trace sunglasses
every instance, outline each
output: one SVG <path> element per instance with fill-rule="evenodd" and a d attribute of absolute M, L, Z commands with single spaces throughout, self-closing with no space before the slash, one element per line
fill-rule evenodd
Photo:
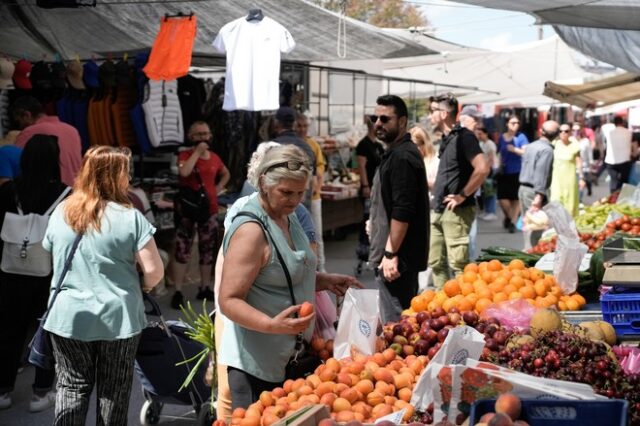
<path fill-rule="evenodd" d="M 569 129 L 560 129 L 560 133 L 569 133 L 572 131 Z"/>
<path fill-rule="evenodd" d="M 278 163 L 277 163 L 270 166 L 265 170 L 264 174 L 265 174 L 277 168 L 279 168 L 286 167 L 288 170 L 293 171 L 297 171 L 301 169 L 302 167 L 306 165 L 305 163 L 300 161 L 294 160 L 290 160 Z"/>
<path fill-rule="evenodd" d="M 380 123 L 386 124 L 391 120 L 395 117 L 393 117 L 384 115 L 377 116 L 379 115 L 370 115 L 369 118 L 370 122 L 375 124 L 379 119 L 382 122 Z"/>

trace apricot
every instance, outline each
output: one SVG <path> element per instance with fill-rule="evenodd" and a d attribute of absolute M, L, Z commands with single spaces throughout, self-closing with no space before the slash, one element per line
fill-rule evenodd
<path fill-rule="evenodd" d="M 299 396 L 304 396 L 309 395 L 313 393 L 313 388 L 310 386 L 305 384 L 296 390 L 296 392 L 298 395 Z"/>
<path fill-rule="evenodd" d="M 331 370 L 335 372 L 337 375 L 340 371 L 342 366 L 340 365 L 339 361 L 334 358 L 330 358 L 325 361 L 325 371 L 327 370 Z"/>
<path fill-rule="evenodd" d="M 382 354 L 386 361 L 388 363 L 396 359 L 396 352 L 392 349 L 390 348 L 383 350 Z"/>
<path fill-rule="evenodd" d="M 385 404 L 389 405 L 393 407 L 395 404 L 397 400 L 398 399 L 394 396 L 385 396 L 384 399 Z"/>
<path fill-rule="evenodd" d="M 373 407 L 372 412 L 371 414 L 372 418 L 377 419 L 392 413 L 394 411 L 393 410 L 392 406 L 384 403 L 382 403 Z"/>
<path fill-rule="evenodd" d="M 282 387 L 275 387 L 271 392 L 273 396 L 276 400 L 282 397 L 286 396 L 286 393 Z"/>
<path fill-rule="evenodd" d="M 339 398 L 336 398 L 332 405 L 332 411 L 336 413 L 343 411 L 351 410 L 352 407 L 350 402 L 344 398 L 337 397 Z"/>
<path fill-rule="evenodd" d="M 320 397 L 319 403 L 323 404 L 329 407 L 332 407 L 334 402 L 337 398 L 337 395 L 333 393 L 326 393 Z"/>
<path fill-rule="evenodd" d="M 347 373 L 339 373 L 337 377 L 337 381 L 338 383 L 342 383 L 348 386 L 351 386 L 352 384 L 352 380 L 349 374 Z"/>
<path fill-rule="evenodd" d="M 305 380 L 307 385 L 308 385 L 313 388 L 311 389 L 316 389 L 320 383 L 322 383 L 318 375 L 314 374 L 310 374 L 312 375 L 307 376 Z"/>
<path fill-rule="evenodd" d="M 336 424 L 334 420 L 330 418 L 326 418 L 319 421 L 317 426 L 336 426 Z"/>
<path fill-rule="evenodd" d="M 402 388 L 398 390 L 398 399 L 407 402 L 411 401 L 412 393 L 411 389 L 407 388 Z"/>
<path fill-rule="evenodd" d="M 318 385 L 315 390 L 314 393 L 320 397 L 321 397 L 325 394 L 329 393 L 333 393 L 335 389 L 335 383 L 331 381 L 326 381 L 328 382 L 323 382 Z"/>
<path fill-rule="evenodd" d="M 355 416 L 353 412 L 349 410 L 345 410 L 337 413 L 336 420 L 336 422 L 340 423 L 344 423 L 349 422 L 355 419 Z"/>
<path fill-rule="evenodd" d="M 280 419 L 280 418 L 272 414 L 266 414 L 268 415 L 263 415 L 261 419 L 261 426 L 270 426 L 275 423 L 281 420 Z"/>
<path fill-rule="evenodd" d="M 348 388 L 343 391 L 339 394 L 339 397 L 342 398 L 346 399 L 350 404 L 354 404 L 359 398 L 359 396 L 356 390 L 352 388 Z"/>
<path fill-rule="evenodd" d="M 324 382 L 333 382 L 336 380 L 337 376 L 337 372 L 331 369 L 325 368 L 318 376 L 321 381 Z"/>
<path fill-rule="evenodd" d="M 314 313 L 314 308 L 313 304 L 306 301 L 301 304 L 299 312 L 299 316 L 302 317 L 306 317 Z"/>
<path fill-rule="evenodd" d="M 325 349 L 325 342 L 323 338 L 321 337 L 313 337 L 311 341 L 311 346 L 314 351 L 318 352 L 324 349 Z"/>
<path fill-rule="evenodd" d="M 510 393 L 503 393 L 497 398 L 495 405 L 495 410 L 497 414 L 503 413 L 509 416 L 512 421 L 518 419 L 521 413 L 521 401 L 519 397 L 514 394 Z"/>
<path fill-rule="evenodd" d="M 235 409 L 234 409 L 232 413 L 232 418 L 242 418 L 245 416 L 246 412 L 247 411 L 243 408 L 239 407 Z"/>
<path fill-rule="evenodd" d="M 387 362 L 387 361 L 383 354 L 381 353 L 375 353 L 372 355 L 372 359 L 379 367 L 383 367 L 386 366 Z"/>
<path fill-rule="evenodd" d="M 365 396 L 366 396 L 374 390 L 374 385 L 372 381 L 367 379 L 363 379 L 365 380 L 361 380 L 353 387 L 359 391 Z"/>
<path fill-rule="evenodd" d="M 364 415 L 360 413 L 354 412 L 354 417 L 356 418 L 352 421 L 348 423 L 344 426 L 361 426 L 365 419 L 365 417 Z"/>
<path fill-rule="evenodd" d="M 413 379 L 413 377 L 406 373 L 400 373 L 393 377 L 393 383 L 394 385 L 397 389 L 408 388 L 412 385 Z"/>
<path fill-rule="evenodd" d="M 387 383 L 393 383 L 394 379 L 393 376 L 389 370 L 385 368 L 380 368 L 374 372 L 374 379 L 377 381 L 381 381 Z"/>
<path fill-rule="evenodd" d="M 260 394 L 259 399 L 261 403 L 262 403 L 264 407 L 267 407 L 272 405 L 275 403 L 275 399 L 270 391 L 264 391 Z"/>
<path fill-rule="evenodd" d="M 239 426 L 260 426 L 261 417 L 259 416 L 249 416 L 251 417 L 246 417 L 240 420 Z"/>
<path fill-rule="evenodd" d="M 362 415 L 363 415 L 364 418 L 368 418 L 370 416 L 371 410 L 372 408 L 366 403 L 362 401 L 359 401 L 352 405 L 352 409 L 354 413 L 358 413 Z"/>
<path fill-rule="evenodd" d="M 384 397 L 386 396 L 382 393 L 378 391 L 374 390 L 368 394 L 366 398 L 367 402 L 367 404 L 373 407 L 374 407 L 384 402 Z"/>
<path fill-rule="evenodd" d="M 348 367 L 348 372 L 351 374 L 359 375 L 364 369 L 364 363 L 362 362 L 352 362 Z"/>
<path fill-rule="evenodd" d="M 347 385 L 342 383 L 338 383 L 335 387 L 335 391 L 334 392 L 339 395 L 341 392 L 350 387 L 350 386 Z"/>

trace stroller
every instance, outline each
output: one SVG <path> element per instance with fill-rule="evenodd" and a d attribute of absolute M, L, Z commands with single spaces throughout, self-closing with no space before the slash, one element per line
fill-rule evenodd
<path fill-rule="evenodd" d="M 158 423 L 164 404 L 192 405 L 197 416 L 196 425 L 205 425 L 210 426 L 215 419 L 215 410 L 211 411 L 213 403 L 209 398 L 211 390 L 205 383 L 204 379 L 208 363 L 202 363 L 193 379 L 187 388 L 179 392 L 180 387 L 191 370 L 195 365 L 196 361 L 183 365 L 175 365 L 180 362 L 189 359 L 199 353 L 204 347 L 198 342 L 192 340 L 185 334 L 189 329 L 187 325 L 179 321 L 164 321 L 158 303 L 145 293 L 145 306 L 149 305 L 151 309 L 145 311 L 145 315 L 158 317 L 159 321 L 150 321 L 147 327 L 143 330 L 138 350 L 136 356 L 135 369 L 142 384 L 142 390 L 146 400 L 142 407 L 140 414 L 140 425 L 152 425 Z"/>

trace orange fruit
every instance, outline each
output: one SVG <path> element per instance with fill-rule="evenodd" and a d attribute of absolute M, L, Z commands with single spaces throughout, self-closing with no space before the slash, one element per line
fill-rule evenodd
<path fill-rule="evenodd" d="M 463 272 L 463 281 L 469 283 L 473 283 L 477 278 L 477 273 L 473 271 L 467 271 Z"/>
<path fill-rule="evenodd" d="M 441 290 L 437 292 L 433 300 L 439 302 L 439 305 L 442 305 L 443 302 L 448 299 L 448 297 L 446 293 L 442 290 Z"/>
<path fill-rule="evenodd" d="M 489 284 L 488 287 L 494 294 L 502 291 L 504 287 L 501 283 L 497 282 L 493 282 Z"/>
<path fill-rule="evenodd" d="M 514 286 L 518 289 L 522 287 L 524 284 L 524 280 L 523 278 L 518 276 L 514 276 L 509 280 L 509 284 Z"/>
<path fill-rule="evenodd" d="M 433 300 L 436 294 L 434 290 L 429 289 L 429 290 L 424 291 L 421 296 L 427 301 L 427 303 Z"/>
<path fill-rule="evenodd" d="M 488 262 L 482 262 L 478 264 L 478 273 L 482 273 L 483 272 L 488 271 Z"/>
<path fill-rule="evenodd" d="M 445 312 L 447 312 L 456 305 L 456 301 L 454 299 L 450 298 L 443 302 L 442 306 L 442 310 L 443 308 Z"/>
<path fill-rule="evenodd" d="M 514 272 L 508 269 L 503 269 L 505 270 L 501 271 L 501 275 L 507 279 L 508 282 L 514 275 Z"/>
<path fill-rule="evenodd" d="M 567 304 L 563 301 L 559 301 L 558 304 L 558 309 L 561 311 L 565 311 L 569 308 L 567 308 Z"/>
<path fill-rule="evenodd" d="M 445 284 L 443 288 L 444 291 L 447 296 L 452 297 L 456 295 L 460 294 L 461 290 L 460 285 L 457 281 L 453 280 L 448 280 Z M 475 277 L 475 273 L 471 273 L 474 275 Z"/>
<path fill-rule="evenodd" d="M 522 294 L 520 292 L 516 291 L 509 294 L 509 299 L 512 300 L 520 299 L 522 298 Z"/>
<path fill-rule="evenodd" d="M 504 285 L 503 292 L 509 295 L 510 294 L 517 291 L 518 289 L 517 287 L 511 284 L 509 284 L 505 286 Z"/>
<path fill-rule="evenodd" d="M 550 293 L 555 296 L 558 297 L 562 295 L 562 291 L 561 288 L 556 285 L 555 285 L 550 289 Z"/>
<path fill-rule="evenodd" d="M 440 302 L 435 299 L 430 302 L 429 302 L 427 307 L 427 311 L 431 312 L 442 306 L 442 303 Z"/>
<path fill-rule="evenodd" d="M 524 298 L 531 299 L 535 298 L 537 294 L 535 290 L 532 286 L 526 285 L 519 289 L 519 291 L 522 295 Z"/>
<path fill-rule="evenodd" d="M 580 309 L 580 306 L 577 300 L 572 298 L 570 298 L 565 302 L 568 310 L 575 311 Z"/>
<path fill-rule="evenodd" d="M 465 296 L 474 292 L 474 285 L 464 282 L 466 283 L 461 284 L 460 286 L 461 290 L 461 294 Z"/>
<path fill-rule="evenodd" d="M 413 297 L 411 301 L 411 309 L 416 312 L 426 311 L 429 302 L 422 295 L 418 295 L 418 296 Z"/>
<path fill-rule="evenodd" d="M 476 273 L 478 272 L 479 268 L 479 266 L 475 263 L 470 263 L 466 265 L 463 270 L 465 272 L 470 271 Z"/>
<path fill-rule="evenodd" d="M 486 298 L 491 300 L 493 296 L 493 293 L 487 288 L 485 289 L 481 289 L 478 291 L 476 291 L 476 293 L 480 299 Z"/>
<path fill-rule="evenodd" d="M 457 301 L 457 308 L 462 312 L 474 310 L 475 304 L 471 303 L 467 298 L 463 298 Z"/>
<path fill-rule="evenodd" d="M 514 270 L 521 270 L 525 269 L 525 265 L 523 261 L 519 259 L 513 259 L 509 264 L 509 269 Z"/>
<path fill-rule="evenodd" d="M 509 283 L 509 279 L 501 275 L 500 275 L 493 280 L 493 283 L 497 284 L 502 288 Z"/>
<path fill-rule="evenodd" d="M 488 265 L 488 270 L 491 271 L 499 271 L 503 269 L 503 266 L 501 262 L 496 259 L 494 259 L 490 261 Z"/>
<path fill-rule="evenodd" d="M 475 307 L 476 301 L 480 299 L 476 293 L 472 293 L 466 296 L 465 295 L 465 299 L 469 301 L 471 304 L 471 305 Z"/>
<path fill-rule="evenodd" d="M 525 279 L 529 279 L 530 278 L 530 274 L 529 270 L 525 268 L 526 269 L 521 270 L 520 272 L 520 276 Z"/>
<path fill-rule="evenodd" d="M 484 270 L 486 271 L 482 271 L 480 274 L 481 277 L 484 282 L 488 283 L 492 282 L 494 278 L 494 274 L 493 272 L 489 270 Z"/>
<path fill-rule="evenodd" d="M 476 311 L 480 313 L 484 311 L 484 310 L 494 302 L 488 298 L 480 298 L 476 303 L 475 307 Z"/>
<path fill-rule="evenodd" d="M 584 306 L 586 304 L 586 300 L 583 296 L 578 293 L 573 293 L 570 297 L 574 299 L 578 302 L 580 306 Z"/>
<path fill-rule="evenodd" d="M 537 295 L 541 297 L 545 296 L 547 292 L 547 288 L 545 282 L 541 279 L 542 280 L 537 280 L 534 284 L 534 288 Z"/>
<path fill-rule="evenodd" d="M 545 274 L 540 270 L 534 267 L 528 269 L 529 273 L 529 278 L 534 282 L 540 279 L 543 279 Z"/>
<path fill-rule="evenodd" d="M 498 292 L 494 294 L 493 298 L 493 302 L 496 303 L 508 300 L 508 296 L 506 293 L 502 292 Z"/>

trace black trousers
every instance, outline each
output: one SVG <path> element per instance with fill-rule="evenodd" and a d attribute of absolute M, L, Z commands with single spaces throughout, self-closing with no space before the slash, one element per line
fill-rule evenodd
<path fill-rule="evenodd" d="M 633 163 L 631 161 L 613 165 L 607 163 L 607 167 L 610 178 L 609 187 L 610 185 L 610 192 L 614 192 L 620 189 L 624 183 L 628 183 L 631 169 Z"/>
<path fill-rule="evenodd" d="M 232 367 L 227 367 L 228 379 L 229 386 L 231 393 L 232 409 L 241 408 L 245 409 L 258 400 L 262 391 L 270 391 L 283 384 L 265 381 L 254 376 L 242 370 Z"/>
<path fill-rule="evenodd" d="M 0 273 L 0 325 L 0 378 L 0 394 L 13 391 L 17 373 L 24 350 L 31 338 L 30 331 L 34 331 L 37 324 L 37 319 L 41 317 L 46 309 L 51 281 L 51 276 L 45 277 L 29 277 Z M 41 395 L 52 389 L 55 375 L 55 370 L 45 370 L 35 367 L 35 379 L 32 387 L 34 392 Z"/>

